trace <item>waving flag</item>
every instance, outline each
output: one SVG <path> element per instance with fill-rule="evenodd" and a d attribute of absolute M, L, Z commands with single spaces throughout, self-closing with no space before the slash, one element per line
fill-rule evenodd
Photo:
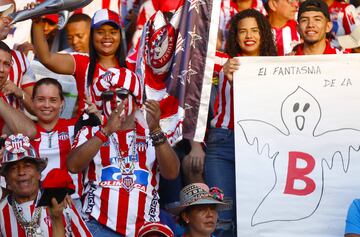
<path fill-rule="evenodd" d="M 211 82 L 214 63 L 219 17 L 220 0 L 209 1 L 203 0 L 186 0 L 176 10 L 170 19 L 160 11 L 153 15 L 145 25 L 137 52 L 136 73 L 144 85 L 145 98 L 159 100 L 162 113 L 160 125 L 172 144 L 184 138 L 202 141 L 205 133 L 211 86 Z"/>
<path fill-rule="evenodd" d="M 212 1 L 208 0 L 186 0 L 179 25 L 175 54 L 171 70 L 171 75 L 166 81 L 168 93 L 176 97 L 179 101 L 179 105 L 183 107 L 185 111 L 185 119 L 183 123 L 183 137 L 197 141 L 203 141 L 205 133 L 209 103 L 210 99 L 211 83 L 213 71 L 217 37 L 219 22 L 220 5 L 221 1 L 217 0 Z"/>

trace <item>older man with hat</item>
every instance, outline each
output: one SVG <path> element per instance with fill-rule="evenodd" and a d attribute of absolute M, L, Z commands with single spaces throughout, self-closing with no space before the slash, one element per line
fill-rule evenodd
<path fill-rule="evenodd" d="M 0 174 L 5 177 L 6 186 L 11 193 L 3 199 L 0 204 L 0 230 L 1 236 L 29 236 L 33 237 L 44 236 L 92 236 L 89 232 L 73 205 L 65 208 L 65 200 L 59 203 L 52 197 L 50 207 L 37 206 L 37 201 L 40 197 L 40 183 L 41 171 L 47 166 L 47 160 L 39 157 L 33 147 L 30 145 L 29 138 L 20 134 L 9 136 L 5 142 L 5 147 L 1 164 Z"/>
<path fill-rule="evenodd" d="M 292 52 L 296 55 L 305 55 L 328 54 L 339 54 L 343 53 L 341 50 L 331 47 L 330 43 L 327 38 L 327 34 L 329 34 L 331 30 L 333 25 L 331 21 L 328 7 L 323 0 L 305 0 L 300 6 L 298 13 L 298 31 L 302 38 L 304 42 L 296 46 Z"/>

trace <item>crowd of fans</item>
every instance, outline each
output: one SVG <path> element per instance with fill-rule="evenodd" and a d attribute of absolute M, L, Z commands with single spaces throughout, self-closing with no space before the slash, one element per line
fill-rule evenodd
<path fill-rule="evenodd" d="M 217 42 L 212 42 L 217 48 L 214 70 L 212 103 L 209 112 L 207 136 L 202 143 L 185 139 L 175 144 L 170 143 L 161 125 L 164 111 L 161 101 L 156 100 L 156 91 L 144 91 L 144 82 L 135 71 L 135 64 L 144 27 L 156 12 L 162 11 L 165 23 L 170 22 L 174 13 L 184 4 L 183 0 L 142 0 L 115 1 L 95 0 L 87 6 L 72 13 L 64 29 L 58 29 L 59 16 L 55 14 L 46 15 L 12 25 L 9 14 L 15 11 L 33 8 L 38 4 L 31 1 L 0 0 L 0 127 L 1 131 L 0 144 L 1 168 L 0 236 L 186 236 L 191 237 L 236 236 L 236 211 L 233 73 L 241 67 L 241 56 L 273 56 L 360 53 L 360 3 L 336 0 L 221 0 L 219 31 Z M 39 78 L 32 69 L 32 64 L 35 60 L 54 73 L 74 76 L 78 96 L 72 118 L 62 118 L 62 112 L 66 104 L 61 80 L 49 77 Z M 360 215 L 359 200 L 355 200 L 350 207 L 346 223 L 345 237 L 360 237 Z"/>

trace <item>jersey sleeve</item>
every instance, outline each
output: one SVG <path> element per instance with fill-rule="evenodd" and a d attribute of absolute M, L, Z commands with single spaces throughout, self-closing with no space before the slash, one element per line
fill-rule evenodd
<path fill-rule="evenodd" d="M 26 70 L 23 75 L 21 83 L 21 88 L 25 88 L 31 86 L 33 86 L 36 82 L 36 78 L 35 74 L 30 66 L 30 64 L 27 58 L 25 58 L 25 61 L 28 66 L 27 65 Z"/>
<path fill-rule="evenodd" d="M 72 56 L 74 60 L 75 65 L 75 69 L 73 75 L 76 78 L 78 78 L 82 76 L 82 75 L 86 75 L 86 71 L 89 63 L 89 57 L 87 54 L 79 53 L 71 53 Z"/>
<path fill-rule="evenodd" d="M 78 212 L 73 204 L 69 207 L 64 210 L 65 220 L 66 225 L 65 228 L 66 232 L 69 232 L 66 234 L 70 234 L 67 236 L 82 237 L 91 237 L 92 235 L 88 229 L 85 223 Z"/>

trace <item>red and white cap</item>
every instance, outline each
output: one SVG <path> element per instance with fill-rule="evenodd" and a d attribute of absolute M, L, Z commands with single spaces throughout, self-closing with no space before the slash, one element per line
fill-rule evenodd
<path fill-rule="evenodd" d="M 114 89 L 123 88 L 129 91 L 134 97 L 138 105 L 142 105 L 142 90 L 141 86 L 140 81 L 136 74 L 125 68 L 119 68 L 121 69 L 114 68 L 110 68 L 106 73 L 95 79 L 95 83 L 93 84 L 92 89 L 95 101 L 96 106 L 100 109 L 102 108 L 102 101 L 101 96 L 102 92 Z"/>
<path fill-rule="evenodd" d="M 120 15 L 119 15 L 115 12 L 108 9 L 103 9 L 96 11 L 93 17 L 92 16 L 91 28 L 96 28 L 94 29 L 101 27 L 103 24 L 108 23 L 112 23 L 116 25 L 116 26 L 120 28 Z"/>
<path fill-rule="evenodd" d="M 150 223 L 145 223 L 140 229 L 138 235 L 138 237 L 145 237 L 149 235 L 150 234 L 159 234 L 163 236 L 164 237 L 174 237 L 174 234 L 172 230 L 166 225 L 160 223 L 156 223 L 148 222 Z"/>

